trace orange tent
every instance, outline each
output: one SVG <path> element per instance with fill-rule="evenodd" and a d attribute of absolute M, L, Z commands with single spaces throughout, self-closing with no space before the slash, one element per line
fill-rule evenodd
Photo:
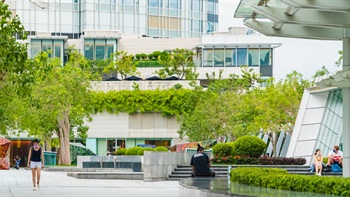
<path fill-rule="evenodd" d="M 10 161 L 9 156 L 11 141 L 4 138 L 0 138 L 0 170 L 8 170 L 10 167 Z"/>

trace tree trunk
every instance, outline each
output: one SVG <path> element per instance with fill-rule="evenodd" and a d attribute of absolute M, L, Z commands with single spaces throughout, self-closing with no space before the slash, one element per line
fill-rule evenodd
<path fill-rule="evenodd" d="M 68 114 L 69 113 L 65 112 L 62 117 L 58 117 L 58 125 L 59 129 L 58 133 L 60 142 L 59 163 L 61 165 L 70 165 L 71 163 L 70 155 L 69 142 L 69 134 L 70 126 Z"/>
<path fill-rule="evenodd" d="M 277 157 L 276 153 L 277 151 L 277 146 L 278 136 L 276 132 L 271 131 L 268 135 L 270 142 L 272 145 L 272 150 L 273 152 L 272 157 Z"/>

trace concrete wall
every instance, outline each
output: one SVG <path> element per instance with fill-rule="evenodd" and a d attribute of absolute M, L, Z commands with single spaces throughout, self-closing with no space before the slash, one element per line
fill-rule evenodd
<path fill-rule="evenodd" d="M 190 160 L 193 154 L 188 152 L 183 153 L 177 152 L 152 152 L 146 151 L 144 154 L 144 161 L 143 165 L 144 177 L 144 181 L 159 181 L 166 180 L 167 178 L 177 166 L 182 164 L 186 165 L 190 165 Z M 213 154 L 209 153 L 208 155 L 211 159 L 212 155 Z"/>
<path fill-rule="evenodd" d="M 101 160 L 104 161 L 114 162 L 114 161 L 116 158 L 118 162 L 122 161 L 123 162 L 139 162 L 143 163 L 143 156 L 78 156 L 77 159 L 77 168 L 83 168 L 83 162 L 100 162 Z"/>

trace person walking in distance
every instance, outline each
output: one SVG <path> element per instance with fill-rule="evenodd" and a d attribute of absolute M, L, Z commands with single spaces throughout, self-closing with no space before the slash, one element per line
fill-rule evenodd
<path fill-rule="evenodd" d="M 40 189 L 40 185 L 41 171 L 44 166 L 44 160 L 42 148 L 39 146 L 39 142 L 36 138 L 34 141 L 33 139 L 33 146 L 30 148 L 28 156 L 28 162 L 27 167 L 30 167 L 32 174 L 33 190 Z"/>

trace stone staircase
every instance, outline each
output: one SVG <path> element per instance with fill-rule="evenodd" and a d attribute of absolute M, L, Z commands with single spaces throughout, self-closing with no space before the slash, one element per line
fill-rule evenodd
<path fill-rule="evenodd" d="M 305 166 L 301 165 L 302 166 L 292 165 L 263 165 L 265 166 L 257 165 L 232 165 L 230 168 L 233 169 L 239 167 L 248 167 L 269 168 L 281 168 L 285 169 L 291 174 L 312 175 L 316 174 L 314 173 L 316 172 L 310 172 L 310 170 L 309 166 Z M 192 170 L 190 165 L 178 165 L 170 175 L 169 174 L 168 180 L 179 180 L 183 178 L 186 178 L 191 177 L 191 172 Z M 221 177 L 229 176 L 228 171 L 229 171 L 229 167 L 230 166 L 219 165 L 221 166 L 215 166 L 215 165 L 210 168 L 212 169 L 216 172 L 216 176 Z M 323 172 L 322 175 L 325 176 L 340 176 L 343 174 L 340 172 Z"/>
<path fill-rule="evenodd" d="M 190 165 L 178 165 L 169 176 L 168 179 L 169 180 L 179 180 L 183 178 L 187 178 L 192 176 L 191 175 L 192 169 Z M 221 177 L 227 177 L 228 175 L 228 166 L 213 166 L 210 168 L 216 172 L 216 176 Z"/>

